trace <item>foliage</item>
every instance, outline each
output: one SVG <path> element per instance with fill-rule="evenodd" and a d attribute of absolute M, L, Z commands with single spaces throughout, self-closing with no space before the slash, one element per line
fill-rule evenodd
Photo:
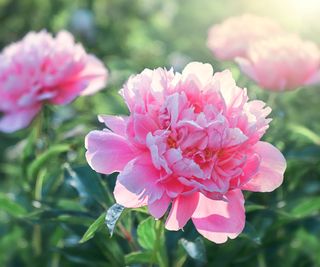
<path fill-rule="evenodd" d="M 0 0 L 0 47 L 19 39 L 28 31 L 46 28 L 53 33 L 63 28 L 73 31 L 86 48 L 102 59 L 111 71 L 112 76 L 107 89 L 93 96 L 79 98 L 69 106 L 59 107 L 46 107 L 41 115 L 29 128 L 11 135 L 0 134 L 0 243 L 0 266 L 52 267 L 95 266 L 141 266 L 152 264 L 162 266 L 254 266 L 302 266 L 320 266 L 320 197 L 320 136 L 319 111 L 320 95 L 316 86 L 285 93 L 273 93 L 262 91 L 244 77 L 233 64 L 216 62 L 205 46 L 207 29 L 212 24 L 229 15 L 249 11 L 246 0 L 236 1 L 188 1 L 108 0 L 48 1 L 32 0 L 20 1 Z M 112 193 L 116 175 L 98 175 L 87 165 L 84 155 L 84 136 L 90 130 L 103 127 L 96 119 L 96 114 L 128 114 L 117 92 L 128 77 L 146 67 L 173 66 L 179 71 L 189 60 L 197 60 L 211 63 L 218 70 L 230 67 L 240 86 L 247 87 L 251 97 L 263 99 L 273 108 L 272 117 L 273 121 L 265 139 L 282 150 L 288 162 L 284 185 L 272 193 L 265 194 L 251 193 L 246 195 L 247 222 L 245 231 L 236 239 L 219 246 L 201 238 L 189 223 L 182 232 L 164 232 L 161 222 L 148 218 L 144 209 L 125 211 L 125 216 L 119 217 L 112 238 L 105 223 L 106 211 L 115 203 Z M 78 9 L 84 10 L 93 16 L 92 35 L 75 28 L 71 22 Z M 312 34 L 304 28 L 304 35 Z"/>

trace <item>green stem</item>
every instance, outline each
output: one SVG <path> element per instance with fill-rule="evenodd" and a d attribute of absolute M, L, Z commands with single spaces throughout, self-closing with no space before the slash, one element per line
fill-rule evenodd
<path fill-rule="evenodd" d="M 153 256 L 154 262 L 156 262 L 158 263 L 160 267 L 166 267 L 168 266 L 166 249 L 165 244 L 164 229 L 164 225 L 162 220 L 157 220 L 155 224 L 155 229 L 156 237 L 154 247 Z"/>
<path fill-rule="evenodd" d="M 35 255 L 36 256 L 40 256 L 42 252 L 42 241 L 41 226 L 39 225 L 35 225 L 33 231 L 32 243 Z M 45 170 L 42 170 L 38 175 L 35 182 L 34 196 L 34 200 L 40 203 L 42 196 L 42 190 L 44 178 Z M 45 115 L 41 112 L 37 118 L 35 124 L 35 145 L 39 138 L 41 138 L 44 116 Z M 40 153 L 39 152 L 36 144 L 36 155 Z"/>

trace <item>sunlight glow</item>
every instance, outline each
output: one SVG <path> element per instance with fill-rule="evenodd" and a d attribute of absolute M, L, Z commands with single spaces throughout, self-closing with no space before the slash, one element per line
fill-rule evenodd
<path fill-rule="evenodd" d="M 301 15 L 302 16 L 306 16 L 318 14 L 320 13 L 320 0 L 290 0 L 289 2 L 295 10 L 296 13 Z"/>

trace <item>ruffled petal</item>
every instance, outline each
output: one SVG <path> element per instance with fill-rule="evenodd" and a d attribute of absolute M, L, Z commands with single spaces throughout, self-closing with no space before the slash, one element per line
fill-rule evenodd
<path fill-rule="evenodd" d="M 130 161 L 119 175 L 117 179 L 120 184 L 133 194 L 134 194 L 141 200 L 147 200 L 149 205 L 150 204 L 158 200 L 163 196 L 164 190 L 163 186 L 159 182 L 160 174 L 158 170 L 154 168 L 148 154 L 146 153 L 141 155 Z M 116 199 L 120 197 L 115 195 Z"/>
<path fill-rule="evenodd" d="M 234 60 L 239 64 L 240 69 L 249 77 L 253 80 L 257 82 L 258 82 L 258 77 L 255 69 L 251 62 L 248 59 L 239 57 Z"/>
<path fill-rule="evenodd" d="M 192 216 L 192 220 L 198 232 L 206 238 L 218 244 L 226 242 L 228 238 L 234 239 L 241 233 L 244 227 L 245 223 L 245 218 L 244 199 L 241 190 L 234 190 L 228 192 L 225 196 L 226 200 L 213 200 L 208 198 L 201 194 L 199 200 L 198 205 L 195 211 Z"/>
<path fill-rule="evenodd" d="M 244 190 L 259 192 L 271 192 L 282 184 L 286 167 L 286 161 L 284 157 L 280 151 L 275 147 L 269 143 L 260 141 L 255 145 L 254 149 L 257 154 L 261 157 L 260 167 L 258 173 L 251 179 L 241 187 Z"/>
<path fill-rule="evenodd" d="M 211 65 L 206 63 L 207 64 L 205 64 L 198 62 L 194 62 L 187 64 L 182 73 L 183 80 L 187 80 L 196 78 L 201 84 L 203 86 L 204 86 L 210 81 L 211 81 L 213 74 L 213 69 Z"/>
<path fill-rule="evenodd" d="M 113 193 L 117 203 L 125 207 L 130 208 L 136 208 L 144 206 L 148 205 L 147 204 L 147 199 L 145 196 L 141 196 L 134 193 L 128 190 L 127 188 L 117 181 Z"/>
<path fill-rule="evenodd" d="M 146 116 L 138 114 L 135 114 L 133 117 L 133 124 L 135 136 L 136 141 L 137 141 L 142 144 L 145 144 L 148 133 L 151 133 L 159 128 L 152 118 L 150 116 Z"/>
<path fill-rule="evenodd" d="M 40 106 L 36 106 L 36 107 L 16 111 L 12 113 L 6 113 L 0 120 L 0 131 L 8 133 L 11 133 L 22 129 L 28 126 L 36 115 L 39 112 L 41 108 Z"/>
<path fill-rule="evenodd" d="M 86 67 L 80 74 L 81 78 L 88 81 L 88 85 L 81 93 L 81 95 L 89 95 L 93 94 L 102 89 L 106 86 L 107 81 L 108 77 L 108 71 L 105 67 L 103 63 L 93 55 L 88 55 L 88 59 Z"/>
<path fill-rule="evenodd" d="M 80 81 L 73 82 L 69 82 L 64 84 L 59 85 L 59 87 L 54 91 L 56 95 L 52 98 L 48 100 L 50 103 L 57 105 L 64 105 L 69 103 L 73 101 L 84 89 L 88 85 L 88 81 L 84 80 L 80 80 Z"/>
<path fill-rule="evenodd" d="M 151 215 L 158 219 L 162 217 L 165 213 L 166 212 L 171 201 L 171 199 L 164 193 L 161 198 L 162 199 L 157 200 L 152 203 L 148 204 L 148 209 Z"/>
<path fill-rule="evenodd" d="M 120 135 L 125 137 L 126 133 L 127 117 L 125 116 L 104 115 L 99 115 L 98 118 L 99 121 L 103 123 L 115 133 Z"/>
<path fill-rule="evenodd" d="M 188 220 L 190 219 L 194 212 L 198 204 L 199 197 L 199 193 L 192 193 L 194 194 L 186 195 L 181 195 L 179 196 L 173 201 L 171 210 L 165 224 L 166 229 L 170 230 L 174 230 L 176 231 L 184 227 Z"/>
<path fill-rule="evenodd" d="M 86 136 L 85 141 L 85 146 L 87 150 L 86 155 L 87 160 L 89 164 L 92 168 L 98 172 L 102 173 L 107 174 L 117 171 L 121 171 L 125 166 L 128 162 L 134 158 L 137 152 L 135 149 L 125 138 L 110 131 L 92 131 Z"/>

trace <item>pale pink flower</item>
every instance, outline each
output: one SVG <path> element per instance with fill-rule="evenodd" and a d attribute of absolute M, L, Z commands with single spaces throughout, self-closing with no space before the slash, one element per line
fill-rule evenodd
<path fill-rule="evenodd" d="M 241 190 L 268 192 L 274 190 L 282 183 L 286 162 L 280 151 L 270 144 L 260 140 L 268 127 L 270 120 L 266 118 L 271 109 L 259 100 L 248 101 L 247 91 L 238 87 L 228 70 L 214 74 L 211 65 L 194 62 L 187 65 L 181 74 L 159 68 L 155 70 L 146 69 L 140 74 L 131 77 L 120 92 L 131 112 L 130 116 L 99 116 L 99 120 L 109 128 L 102 131 L 91 131 L 86 138 L 86 158 L 91 167 L 98 172 L 106 174 L 120 171 L 114 191 L 115 201 L 124 206 L 133 208 L 147 205 L 150 213 L 156 218 L 161 218 L 172 204 L 165 226 L 170 230 L 178 230 L 184 227 L 190 217 L 200 234 L 217 243 L 224 243 L 228 238 L 235 238 L 243 229 L 245 221 L 244 199 Z"/>
<path fill-rule="evenodd" d="M 317 46 L 313 43 L 309 41 L 305 41 L 294 35 L 283 35 L 258 41 L 250 45 L 248 51 L 247 56 L 243 58 L 237 58 L 236 60 L 239 64 L 243 72 L 256 82 L 262 87 L 271 90 L 277 91 L 292 90 L 305 85 L 315 83 L 319 80 L 320 58 L 320 52 Z"/>
<path fill-rule="evenodd" d="M 261 17 L 249 14 L 245 14 L 243 15 L 229 18 L 219 24 L 212 26 L 209 31 L 208 36 L 207 45 L 216 57 L 221 60 L 231 60 L 239 56 L 245 56 L 248 46 L 255 41 L 263 38 L 280 34 L 282 31 L 281 27 L 275 22 L 269 18 Z"/>
<path fill-rule="evenodd" d="M 21 41 L 12 44 L 5 48 L 0 55 L 0 113 L 4 114 L 0 121 L 0 131 L 11 132 L 21 129 L 29 125 L 32 120 L 39 111 L 45 102 L 58 105 L 65 104 L 70 102 L 80 95 L 92 94 L 101 89 L 106 85 L 107 71 L 102 62 L 92 55 L 86 53 L 81 44 L 75 43 L 71 34 L 65 31 L 59 32 L 55 38 L 44 30 L 38 33 L 32 32 L 27 34 Z"/>

